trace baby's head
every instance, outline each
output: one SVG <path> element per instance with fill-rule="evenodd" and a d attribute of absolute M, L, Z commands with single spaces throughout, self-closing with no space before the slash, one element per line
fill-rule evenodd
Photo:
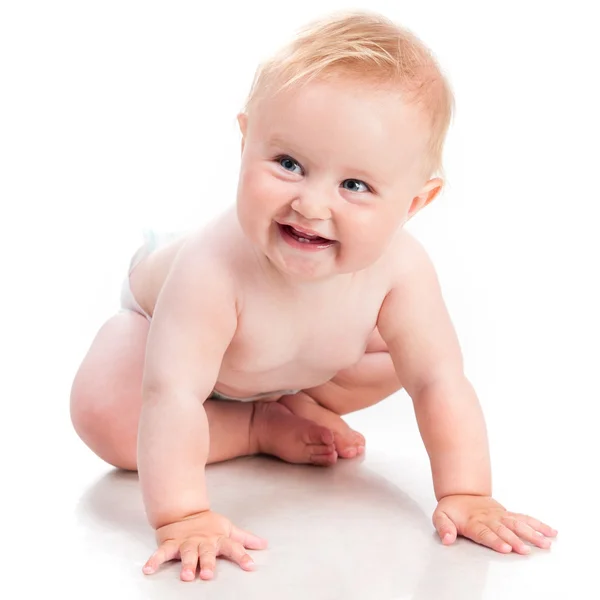
<path fill-rule="evenodd" d="M 397 229 L 438 195 L 442 185 L 442 151 L 454 104 L 451 89 L 431 53 L 414 35 L 378 14 L 360 12 L 333 16 L 310 24 L 288 45 L 259 67 L 243 113 L 239 114 L 243 151 L 238 193 L 238 214 L 245 233 L 280 271 L 312 279 L 360 270 L 378 260 Z M 303 242 L 290 227 L 294 226 L 307 234 Z M 310 238 L 309 230 L 330 242 Z"/>

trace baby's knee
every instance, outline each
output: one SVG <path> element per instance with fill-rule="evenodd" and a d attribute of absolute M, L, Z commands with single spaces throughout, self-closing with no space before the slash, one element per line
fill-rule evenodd
<path fill-rule="evenodd" d="M 98 393 L 86 384 L 85 378 L 78 373 L 76 376 L 72 385 L 70 397 L 70 413 L 71 421 L 76 431 L 84 440 L 89 436 L 92 431 L 103 428 L 110 417 L 106 404 L 101 403 Z"/>
<path fill-rule="evenodd" d="M 91 439 L 96 439 L 106 434 L 111 425 L 111 421 L 115 416 L 111 414 L 110 405 L 112 403 L 102 402 L 98 390 L 93 388 L 82 374 L 78 373 L 74 380 L 71 390 L 70 399 L 70 416 L 72 424 L 76 432 L 83 441 L 90 446 Z"/>
<path fill-rule="evenodd" d="M 131 420 L 117 410 L 118 403 L 104 390 L 92 387 L 84 377 L 76 376 L 72 386 L 70 398 L 70 418 L 75 431 L 80 438 L 95 454 L 108 463 L 116 467 L 131 470 L 136 470 L 136 456 L 137 428 L 131 425 Z"/>

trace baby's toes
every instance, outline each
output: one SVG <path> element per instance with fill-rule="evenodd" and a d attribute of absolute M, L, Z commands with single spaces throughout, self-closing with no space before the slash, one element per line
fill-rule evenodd
<path fill-rule="evenodd" d="M 319 445 L 330 446 L 333 451 L 334 443 L 334 435 L 331 430 L 325 427 L 316 424 L 308 429 L 306 443 L 313 445 Z"/>
<path fill-rule="evenodd" d="M 310 462 L 316 465 L 327 466 L 334 464 L 337 460 L 338 455 L 335 449 L 334 440 L 334 436 L 331 430 L 327 428 L 317 425 L 315 425 L 308 430 L 307 449 L 310 455 Z"/>
<path fill-rule="evenodd" d="M 365 448 L 365 438 L 360 433 L 353 430 L 350 430 L 342 434 L 337 432 L 334 436 L 335 438 L 335 448 L 340 457 L 345 458 L 352 458 L 364 454 Z"/>
<path fill-rule="evenodd" d="M 318 466 L 331 466 L 337 462 L 338 455 L 333 446 L 324 446 L 316 445 L 311 448 L 310 462 Z"/>
<path fill-rule="evenodd" d="M 353 431 L 354 436 L 354 440 L 357 446 L 358 451 L 358 455 L 364 453 L 365 449 L 366 443 L 365 437 L 360 433 L 356 431 Z"/>

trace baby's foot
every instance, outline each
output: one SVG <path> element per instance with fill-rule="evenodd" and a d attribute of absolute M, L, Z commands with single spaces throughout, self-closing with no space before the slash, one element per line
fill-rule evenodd
<path fill-rule="evenodd" d="M 319 404 L 305 393 L 292 396 L 286 396 L 278 402 L 287 407 L 297 416 L 305 418 L 310 420 L 329 429 L 333 432 L 335 449 L 339 457 L 344 458 L 354 458 L 365 453 L 365 439 L 363 435 L 349 427 L 349 426 L 342 417 L 331 410 Z"/>
<path fill-rule="evenodd" d="M 333 430 L 335 448 L 338 454 L 342 458 L 354 458 L 365 453 L 365 439 L 363 435 L 356 431 L 351 429 L 340 417 L 340 420 L 346 427 L 340 426 L 338 430 Z"/>
<path fill-rule="evenodd" d="M 257 452 L 275 456 L 287 462 L 299 464 L 312 464 L 322 466 L 331 466 L 337 461 L 337 454 L 334 444 L 334 435 L 329 428 L 319 425 L 307 419 L 294 415 L 289 409 L 277 402 L 255 402 L 250 434 L 251 438 L 251 447 Z"/>

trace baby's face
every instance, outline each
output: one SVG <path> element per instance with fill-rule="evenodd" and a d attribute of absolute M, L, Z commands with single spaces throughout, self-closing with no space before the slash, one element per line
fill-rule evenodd
<path fill-rule="evenodd" d="M 247 118 L 239 116 L 244 140 L 237 203 L 239 220 L 245 233 L 279 271 L 305 279 L 317 279 L 364 269 L 381 256 L 396 230 L 412 215 L 416 204 L 412 200 L 421 193 L 427 183 L 423 170 L 428 130 L 417 108 L 403 104 L 396 92 L 368 89 L 359 83 L 346 81 L 318 82 L 262 100 Z"/>

